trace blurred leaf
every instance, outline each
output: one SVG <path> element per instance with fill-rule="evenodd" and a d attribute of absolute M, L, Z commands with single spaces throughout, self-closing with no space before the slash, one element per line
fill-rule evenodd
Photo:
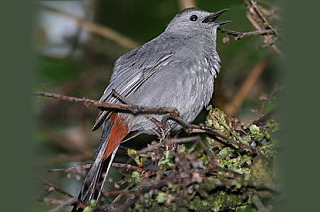
<path fill-rule="evenodd" d="M 51 81 L 55 83 L 62 83 L 72 79 L 74 77 L 78 75 L 80 71 L 79 72 L 80 69 L 79 64 L 69 59 L 52 58 L 43 56 L 39 56 L 41 57 L 38 59 L 39 65 L 39 71 L 38 73 L 41 80 L 47 80 L 51 82 Z"/>

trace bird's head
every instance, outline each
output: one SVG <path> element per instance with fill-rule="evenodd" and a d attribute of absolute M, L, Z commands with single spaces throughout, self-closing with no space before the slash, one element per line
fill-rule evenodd
<path fill-rule="evenodd" d="M 174 17 L 167 27 L 165 32 L 173 34 L 177 34 L 188 37 L 191 37 L 195 35 L 208 34 L 216 33 L 217 28 L 221 25 L 230 22 L 228 21 L 220 21 L 216 19 L 225 12 L 229 9 L 223 9 L 214 13 L 212 13 L 196 8 L 188 8 L 183 10 L 178 14 Z"/>

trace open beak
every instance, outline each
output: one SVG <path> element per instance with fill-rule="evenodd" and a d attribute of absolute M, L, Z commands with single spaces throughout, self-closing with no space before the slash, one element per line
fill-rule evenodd
<path fill-rule="evenodd" d="M 218 25 L 222 25 L 231 22 L 229 21 L 216 21 L 217 18 L 225 12 L 229 10 L 227 7 L 226 9 L 218 10 L 220 11 L 211 14 L 205 17 L 203 21 L 201 22 L 204 23 L 210 23 L 214 22 Z"/>

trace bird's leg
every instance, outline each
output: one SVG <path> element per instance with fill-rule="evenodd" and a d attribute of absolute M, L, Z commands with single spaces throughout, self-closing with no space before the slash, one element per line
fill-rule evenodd
<path fill-rule="evenodd" d="M 147 118 L 154 124 L 157 126 L 153 129 L 153 131 L 158 137 L 161 143 L 167 147 L 167 145 L 163 142 L 168 138 L 169 138 L 171 132 L 171 128 L 170 125 L 165 122 L 159 121 L 153 117 L 152 117 Z"/>

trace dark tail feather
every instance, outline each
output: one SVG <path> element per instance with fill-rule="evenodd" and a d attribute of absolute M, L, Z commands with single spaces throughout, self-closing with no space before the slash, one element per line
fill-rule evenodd
<path fill-rule="evenodd" d="M 112 154 L 108 159 L 104 160 L 103 157 L 109 140 L 110 132 L 112 126 L 111 122 L 105 123 L 105 124 L 103 133 L 98 150 L 96 153 L 94 161 L 84 181 L 83 185 L 79 194 L 78 199 L 86 205 L 92 200 L 98 200 L 100 196 L 103 186 L 109 171 L 114 158 L 117 151 L 118 147 L 115 148 Z M 79 207 L 79 203 L 76 203 L 73 208 L 71 212 L 79 212 L 83 211 L 83 208 Z"/>

